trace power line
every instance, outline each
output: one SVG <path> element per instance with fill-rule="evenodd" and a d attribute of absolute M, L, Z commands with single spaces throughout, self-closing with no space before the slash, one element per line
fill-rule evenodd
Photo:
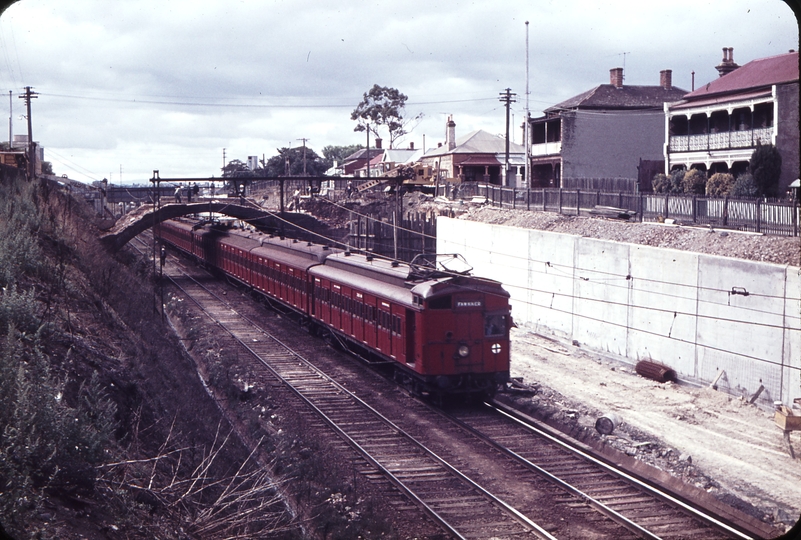
<path fill-rule="evenodd" d="M 637 306 L 626 303 L 600 299 L 522 286 L 505 284 L 509 286 L 522 291 L 562 297 L 570 299 L 591 302 L 599 302 L 609 305 L 653 312 L 687 316 L 701 319 L 732 323 L 745 324 L 767 328 L 794 330 L 801 329 L 782 325 L 764 323 L 699 314 L 699 313 L 680 312 L 674 309 L 644 306 Z M 343 243 L 307 229 L 294 225 L 299 229 L 317 236 L 333 244 L 338 244 L 350 248 L 347 244 Z M 742 309 L 757 313 L 769 314 L 779 316 L 778 314 L 735 305 L 735 309 Z M 565 275 L 565 279 L 588 281 L 590 279 Z M 390 225 L 399 229 L 419 234 L 421 233 L 390 224 Z M 722 305 L 718 303 L 704 300 L 700 300 L 703 304 Z M 640 290 L 650 294 L 659 295 L 663 293 Z M 699 301 L 695 298 L 677 297 L 691 301 Z M 368 219 L 379 221 L 374 218 L 354 212 Z M 632 276 L 624 277 L 620 276 L 620 280 L 630 280 Z M 349 210 L 345 207 L 329 201 L 342 209 Z M 286 223 L 292 223 L 282 218 L 275 216 Z M 716 291 L 730 293 L 730 291 L 718 290 Z M 390 257 L 385 258 L 392 260 L 397 260 Z M 787 318 L 787 314 L 782 316 Z"/>
<path fill-rule="evenodd" d="M 801 368 L 743 353 L 675 337 L 670 334 L 666 335 L 654 331 L 632 327 L 628 325 L 594 317 L 585 314 L 536 303 L 521 299 L 514 299 L 515 302 L 562 313 L 575 317 L 630 330 L 703 348 L 780 367 L 786 367 L 793 370 L 801 370 Z M 276 213 L 272 213 L 274 217 L 303 231 L 315 235 L 328 241 L 333 245 L 339 245 L 348 248 L 346 244 L 297 225 L 286 220 Z M 691 314 L 681 313 L 693 317 L 700 317 L 719 321 L 753 325 L 758 323 Z M 555 297 L 556 293 L 552 291 L 543 291 L 522 287 L 514 287 L 525 291 L 539 292 Z M 603 300 L 591 299 L 564 294 L 559 295 L 567 298 L 609 303 Z M 646 309 L 669 313 L 679 314 L 678 312 L 653 308 L 644 307 L 639 309 Z M 762 324 L 766 327 L 780 329 L 797 330 L 789 327 Z M 459 273 L 442 270 L 444 274 L 453 277 L 462 277 Z M 475 289 L 462 284 L 454 283 L 456 287 L 470 291 Z M 610 303 L 614 305 L 624 305 L 628 307 L 636 307 L 626 304 Z M 390 260 L 394 260 L 389 257 L 381 257 Z"/>

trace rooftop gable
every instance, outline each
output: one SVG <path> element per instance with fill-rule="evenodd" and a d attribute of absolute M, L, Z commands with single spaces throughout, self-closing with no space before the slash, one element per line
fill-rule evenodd
<path fill-rule="evenodd" d="M 784 54 L 753 60 L 730 72 L 685 95 L 684 99 L 690 100 L 706 98 L 716 95 L 741 92 L 779 84 L 794 82 L 799 80 L 799 52 L 790 52 Z"/>
<path fill-rule="evenodd" d="M 425 157 L 436 155 L 455 154 L 499 154 L 505 152 L 506 141 L 503 137 L 491 134 L 483 130 L 477 130 L 456 139 L 456 145 L 454 149 L 450 150 L 445 146 L 440 147 L 425 154 Z M 509 146 L 510 153 L 525 153 L 525 148 L 521 145 L 517 144 L 510 141 Z"/>
<path fill-rule="evenodd" d="M 603 84 L 544 110 L 545 113 L 569 109 L 650 109 L 654 108 L 661 109 L 664 103 L 678 101 L 686 94 L 686 90 L 673 86 L 668 87 L 658 86 L 639 86 L 625 85 L 618 87 L 612 84 Z"/>

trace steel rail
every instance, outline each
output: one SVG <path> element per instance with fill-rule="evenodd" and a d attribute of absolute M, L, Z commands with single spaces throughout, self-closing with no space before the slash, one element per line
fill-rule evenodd
<path fill-rule="evenodd" d="M 571 452 L 603 468 L 613 474 L 623 478 L 655 496 L 678 506 L 693 515 L 743 540 L 755 540 L 755 538 L 721 521 L 715 517 L 644 481 L 574 446 L 547 432 L 536 427 L 516 416 L 512 409 L 494 401 L 485 405 L 489 407 L 527 429 Z"/>
<path fill-rule="evenodd" d="M 215 299 L 230 309 L 233 313 L 283 349 L 296 360 L 301 361 L 308 370 L 323 379 L 339 393 L 344 395 L 367 410 L 387 426 L 419 448 L 451 474 L 477 491 L 531 530 L 540 538 L 547 540 L 558 540 L 554 536 L 516 509 L 475 482 L 361 399 L 318 369 L 278 338 L 268 333 L 248 317 L 238 312 L 224 299 L 214 293 L 181 270 L 182 273 Z M 383 474 L 398 488 L 418 504 L 441 526 L 459 539 L 466 538 L 407 486 L 398 477 L 379 462 L 361 445 L 349 435 L 332 419 L 288 380 L 260 357 L 259 353 L 237 335 L 207 309 L 171 276 L 166 275 L 168 279 L 189 298 L 212 320 L 249 352 L 294 393 L 306 403 L 350 445 Z"/>
<path fill-rule="evenodd" d="M 598 511 L 629 530 L 649 540 L 662 540 L 661 537 L 643 527 L 580 489 L 529 460 L 488 436 L 477 429 L 470 426 L 465 422 L 457 418 L 445 415 L 452 421 L 481 440 L 508 456 L 523 463 L 527 467 L 535 471 L 542 476 L 583 500 Z"/>

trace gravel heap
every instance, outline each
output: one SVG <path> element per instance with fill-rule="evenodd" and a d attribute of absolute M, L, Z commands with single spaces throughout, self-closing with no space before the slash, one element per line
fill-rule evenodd
<path fill-rule="evenodd" d="M 559 233 L 578 235 L 586 237 L 723 256 L 763 262 L 801 266 L 801 240 L 797 237 L 783 237 L 741 232 L 730 230 L 664 224 L 653 222 L 631 222 L 619 220 L 580 216 L 570 216 L 549 212 L 503 209 L 492 207 L 471 205 L 462 208 L 454 207 L 454 211 L 464 210 L 457 218 L 523 228 L 539 229 Z"/>

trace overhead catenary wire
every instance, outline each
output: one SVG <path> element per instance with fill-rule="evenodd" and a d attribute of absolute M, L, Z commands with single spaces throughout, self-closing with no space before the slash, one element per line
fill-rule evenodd
<path fill-rule="evenodd" d="M 781 367 L 787 367 L 793 370 L 801 371 L 801 367 L 790 366 L 783 363 L 755 356 L 737 351 L 730 350 L 680 338 L 672 335 L 672 325 L 667 334 L 660 333 L 656 331 L 640 328 L 636 328 L 629 325 L 563 309 L 553 306 L 553 302 L 547 305 L 516 298 L 514 302 L 546 309 L 578 318 L 638 332 L 698 347 Z M 691 313 L 680 313 L 674 310 L 644 307 L 638 309 L 652 310 L 671 314 L 680 315 L 686 315 L 692 317 L 700 317 L 715 321 L 754 325 L 760 325 L 751 321 L 746 321 L 699 315 Z M 539 290 L 525 287 L 514 287 L 525 291 L 541 293 L 551 297 L 559 296 L 571 299 L 587 300 L 610 304 L 606 300 L 593 299 L 552 291 Z M 275 218 L 293 226 L 298 229 L 325 239 L 335 245 L 338 244 L 344 247 L 348 248 L 347 244 L 325 236 L 295 224 L 275 213 L 271 213 Z M 765 327 L 780 329 L 799 330 L 795 328 L 789 328 L 785 326 L 760 324 Z M 462 274 L 441 269 L 442 274 L 459 278 Z M 455 283 L 455 287 L 474 292 L 474 288 L 461 284 Z M 611 303 L 629 308 L 629 304 Z M 388 260 L 395 260 L 390 257 L 381 257 Z"/>
<path fill-rule="evenodd" d="M 611 276 L 607 278 L 592 278 L 592 281 L 628 281 L 632 279 L 639 281 L 678 287 L 684 287 L 694 290 L 725 293 L 729 293 L 731 289 L 723 289 L 655 279 L 641 276 L 623 275 L 598 269 L 591 269 L 562 264 L 543 259 L 533 259 L 528 256 L 501 254 L 505 257 L 526 262 L 528 269 L 531 262 L 540 263 L 556 269 L 562 267 L 572 271 L 566 274 L 574 280 L 583 278 L 576 274 L 589 273 Z M 346 207 L 325 198 L 320 198 L 326 202 L 363 218 L 374 221 L 381 222 L 381 220 L 371 216 Z M 791 297 L 775 295 L 769 295 L 758 293 L 750 293 L 751 296 L 766 298 L 794 300 L 801 300 L 801 297 Z M 390 225 L 401 230 L 419 235 L 423 238 L 436 240 L 437 237 L 418 231 L 411 230 L 397 225 Z M 491 249 L 471 246 L 471 249 L 487 253 L 499 253 Z M 665 293 L 654 292 L 653 294 L 664 294 L 668 296 L 673 296 Z"/>
<path fill-rule="evenodd" d="M 539 262 L 558 271 L 558 265 L 569 269 L 573 272 L 562 272 L 565 277 L 574 281 L 578 280 L 596 282 L 627 282 L 631 281 L 651 283 L 681 287 L 685 287 L 695 291 L 701 291 L 721 293 L 729 295 L 732 289 L 723 289 L 671 282 L 643 277 L 633 276 L 629 274 L 625 275 L 594 269 L 585 269 L 568 265 L 561 265 L 542 260 L 538 261 L 527 257 L 503 254 L 507 257 L 527 262 L 526 270 L 546 274 L 547 272 L 532 270 L 529 264 L 531 262 Z M 663 296 L 676 299 L 685 299 L 689 301 L 699 301 L 697 297 L 688 297 L 657 291 L 640 290 L 649 294 Z M 322 199 L 333 205 L 353 213 L 361 217 L 375 221 L 381 221 L 373 217 L 350 209 L 333 201 Z M 765 298 L 793 300 L 799 300 L 800 298 L 754 293 L 749 293 L 750 296 Z M 389 224 L 390 226 L 428 238 L 435 239 L 436 237 L 418 231 L 414 231 L 397 225 Z M 613 277 L 597 279 L 578 275 L 582 273 L 597 273 Z M 776 315 L 772 312 L 741 306 L 738 309 L 745 309 L 751 312 Z M 699 300 L 705 304 L 722 305 L 720 303 L 705 299 Z M 488 253 L 494 253 L 493 250 L 474 247 L 470 248 Z M 532 292 L 542 292 L 535 289 L 522 289 Z M 785 317 L 792 319 L 798 318 L 791 315 Z"/>
<path fill-rule="evenodd" d="M 578 296 L 571 293 L 565 293 L 529 287 L 505 284 L 508 287 L 526 292 L 556 296 L 576 300 L 599 303 L 606 305 L 615 306 L 657 313 L 677 314 L 689 317 L 693 317 L 705 320 L 737 324 L 746 324 L 762 328 L 770 328 L 794 331 L 801 329 L 784 325 L 756 322 L 748 320 L 728 318 L 689 312 L 682 312 L 675 309 L 647 306 L 634 306 L 628 303 L 611 301 L 607 299 L 594 298 L 585 296 Z M 349 245 L 297 225 L 275 213 L 274 217 L 298 229 L 321 238 L 335 245 L 339 245 L 348 249 L 352 249 Z M 745 307 L 736 309 L 744 309 L 748 311 L 779 316 L 778 314 L 753 309 Z M 797 319 L 801 320 L 801 318 L 783 314 L 783 318 Z M 456 276 L 461 275 L 454 272 L 443 271 L 447 275 Z M 404 261 L 382 256 L 382 258 L 403 263 Z M 687 298 L 688 301 L 698 301 L 698 298 Z M 584 314 L 573 313 L 582 318 Z M 704 302 L 716 305 L 721 305 L 714 302 Z M 547 307 L 543 305 L 539 307 Z"/>

